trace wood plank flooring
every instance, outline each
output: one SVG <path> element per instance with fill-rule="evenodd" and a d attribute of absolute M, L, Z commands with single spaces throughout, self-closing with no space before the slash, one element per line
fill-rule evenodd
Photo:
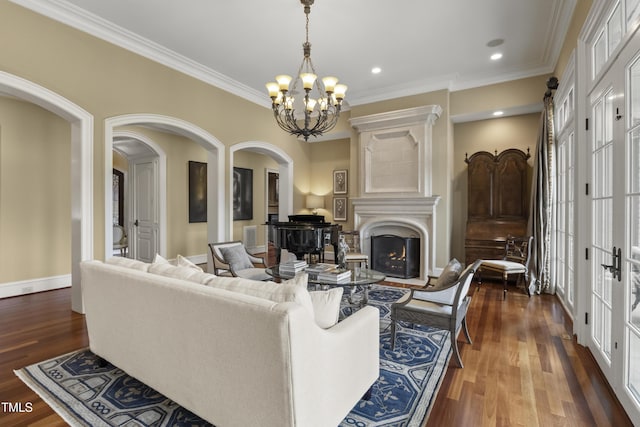
<path fill-rule="evenodd" d="M 571 324 L 556 298 L 548 295 L 528 298 L 517 290 L 510 290 L 506 301 L 502 301 L 501 285 L 486 282 L 474 294 L 468 316 L 469 329 L 474 344 L 466 344 L 463 337 L 459 343 L 465 369 L 449 367 L 426 426 L 611 426 L 620 427 L 632 425 L 600 374 L 588 351 L 575 343 L 570 334 Z M 72 312 L 70 308 L 70 288 L 0 300 L 0 402 L 33 403 L 32 412 L 12 413 L 0 407 L 0 426 L 62 426 L 66 425 L 44 402 L 15 376 L 12 370 L 87 346 L 88 340 L 83 316 Z"/>

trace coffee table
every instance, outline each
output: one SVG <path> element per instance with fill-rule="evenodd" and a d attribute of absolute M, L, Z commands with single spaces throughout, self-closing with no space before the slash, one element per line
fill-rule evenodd
<path fill-rule="evenodd" d="M 339 286 L 349 290 L 348 297 L 350 303 L 354 305 L 352 298 L 355 291 L 358 286 L 363 286 L 363 297 L 360 302 L 361 305 L 366 305 L 368 301 L 368 292 L 372 284 L 382 281 L 386 278 L 385 274 L 371 269 L 365 268 L 353 267 L 348 270 L 351 271 L 351 278 L 346 282 L 337 283 L 313 279 L 310 274 L 308 283 L 317 286 L 321 289 L 325 290 L 330 288 Z M 277 279 L 286 280 L 292 278 L 292 275 L 281 275 L 279 272 L 279 264 L 265 269 L 267 274 Z"/>

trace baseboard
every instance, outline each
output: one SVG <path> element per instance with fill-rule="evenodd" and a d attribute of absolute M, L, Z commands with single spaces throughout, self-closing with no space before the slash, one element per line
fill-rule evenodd
<path fill-rule="evenodd" d="M 55 276 L 50 277 L 26 280 L 22 281 L 4 283 L 0 284 L 0 298 L 4 298 L 25 295 L 40 292 L 69 287 L 71 286 L 71 274 Z"/>

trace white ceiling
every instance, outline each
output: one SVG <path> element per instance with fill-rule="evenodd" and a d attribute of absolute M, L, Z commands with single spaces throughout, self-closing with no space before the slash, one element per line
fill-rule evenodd
<path fill-rule="evenodd" d="M 310 15 L 310 37 L 313 61 L 319 76 L 334 75 L 349 86 L 347 98 L 349 106 L 442 89 L 457 90 L 549 73 L 553 71 L 577 0 L 316 0 Z M 294 0 L 11 0 L 16 3 L 153 59 L 262 105 L 271 105 L 263 85 L 279 74 L 295 74 L 301 62 L 305 21 L 302 4 Z M 502 38 L 505 42 L 499 47 L 488 47 L 487 42 Z M 489 56 L 496 52 L 504 53 L 501 61 L 490 61 Z M 380 74 L 372 76 L 370 69 L 375 66 L 383 68 Z"/>

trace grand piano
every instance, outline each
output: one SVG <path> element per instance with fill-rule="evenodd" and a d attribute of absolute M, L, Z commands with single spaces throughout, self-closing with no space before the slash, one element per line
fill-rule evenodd
<path fill-rule="evenodd" d="M 318 215 L 289 215 L 289 222 L 270 221 L 267 225 L 273 229 L 269 234 L 273 239 L 273 244 L 275 248 L 276 262 L 279 263 L 281 256 L 281 250 L 285 249 L 289 252 L 295 254 L 298 259 L 302 259 L 306 254 L 318 254 L 320 262 L 324 262 L 324 247 L 329 244 L 333 245 L 335 254 L 338 250 L 337 246 L 339 238 L 340 225 L 325 222 L 324 216 Z"/>

